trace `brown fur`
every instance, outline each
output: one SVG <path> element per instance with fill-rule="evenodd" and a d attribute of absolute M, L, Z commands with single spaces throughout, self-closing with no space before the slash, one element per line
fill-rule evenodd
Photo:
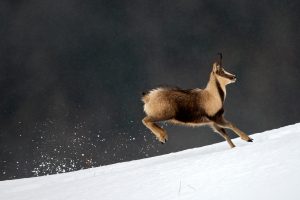
<path fill-rule="evenodd" d="M 157 88 L 145 93 L 141 100 L 144 102 L 144 110 L 147 115 L 143 120 L 144 125 L 151 130 L 161 143 L 165 143 L 168 138 L 166 131 L 154 123 L 160 121 L 165 121 L 177 124 L 181 124 L 191 126 L 195 126 L 208 125 L 212 127 L 214 131 L 220 134 L 228 143 L 232 148 L 235 146 L 227 134 L 224 128 L 227 128 L 232 130 L 243 139 L 250 142 L 252 139 L 224 118 L 224 110 L 223 105 L 226 95 L 226 85 L 235 81 L 235 76 L 225 71 L 220 65 L 221 62 L 217 62 L 213 64 L 213 68 L 207 85 L 205 89 L 199 89 L 183 90 L 179 88 Z"/>

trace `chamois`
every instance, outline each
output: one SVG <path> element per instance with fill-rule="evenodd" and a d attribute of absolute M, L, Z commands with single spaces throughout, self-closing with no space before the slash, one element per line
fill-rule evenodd
<path fill-rule="evenodd" d="M 222 54 L 220 53 L 217 61 L 213 63 L 212 70 L 206 88 L 202 89 L 197 88 L 193 89 L 185 90 L 178 88 L 174 88 L 160 87 L 143 94 L 142 100 L 144 103 L 144 110 L 147 116 L 142 121 L 145 126 L 152 131 L 152 132 L 163 145 L 168 140 L 168 136 L 165 130 L 157 125 L 155 122 L 163 121 L 190 126 L 194 126 L 209 125 L 214 131 L 222 136 L 228 143 L 231 148 L 235 148 L 235 146 L 224 129 L 230 129 L 238 135 L 242 139 L 248 142 L 252 142 L 253 139 L 224 118 L 224 110 L 223 106 L 226 95 L 226 85 L 236 82 L 236 76 L 230 73 L 225 71 L 222 65 Z"/>

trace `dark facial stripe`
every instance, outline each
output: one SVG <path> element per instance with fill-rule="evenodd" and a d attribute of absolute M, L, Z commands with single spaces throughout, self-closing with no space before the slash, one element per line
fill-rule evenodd
<path fill-rule="evenodd" d="M 234 75 L 230 75 L 225 73 L 223 70 L 219 70 L 217 73 L 218 75 L 225 78 L 230 79 L 230 80 L 234 78 Z"/>
<path fill-rule="evenodd" d="M 222 89 L 220 84 L 218 80 L 216 80 L 216 83 L 218 91 L 219 94 L 222 102 L 224 101 L 224 97 L 225 95 L 223 89 Z"/>

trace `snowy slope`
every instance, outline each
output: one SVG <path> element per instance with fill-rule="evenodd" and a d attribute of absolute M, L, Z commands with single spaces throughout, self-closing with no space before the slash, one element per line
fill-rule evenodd
<path fill-rule="evenodd" d="M 26 199 L 31 200 L 61 199 L 80 200 L 88 199 L 115 200 L 137 200 L 153 199 L 158 200 L 171 199 L 198 199 L 228 199 L 232 200 L 239 199 L 269 199 L 300 200 L 300 123 L 293 125 L 253 135 L 254 143 L 247 143 L 238 139 L 233 140 L 238 147 L 231 150 L 225 142 L 208 146 L 156 157 L 74 172 L 56 175 L 0 182 L 0 200 L 9 200 Z"/>

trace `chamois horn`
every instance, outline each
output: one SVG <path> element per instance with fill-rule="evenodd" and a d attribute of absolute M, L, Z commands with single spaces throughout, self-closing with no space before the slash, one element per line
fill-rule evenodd
<path fill-rule="evenodd" d="M 219 56 L 217 62 L 219 65 L 220 66 L 222 67 L 222 59 L 223 57 L 221 52 L 220 51 L 217 55 Z"/>

